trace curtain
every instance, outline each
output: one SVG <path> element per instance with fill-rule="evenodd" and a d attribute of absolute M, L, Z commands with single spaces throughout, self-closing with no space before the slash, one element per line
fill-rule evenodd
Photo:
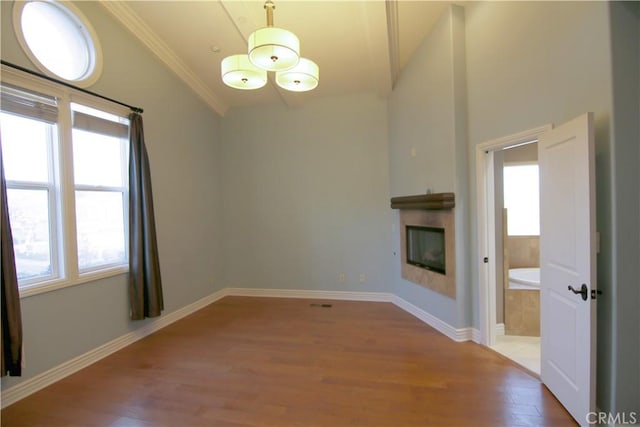
<path fill-rule="evenodd" d="M 132 320 L 140 320 L 146 317 L 154 317 L 159 316 L 164 308 L 154 214 L 149 162 L 144 142 L 143 123 L 141 114 L 131 112 L 130 119 L 129 195 L 129 294 Z"/>
<path fill-rule="evenodd" d="M 12 235 L 11 231 L 7 199 L 6 186 L 3 166 L 1 144 L 0 140 L 0 233 L 1 247 L 0 251 L 1 261 L 1 321 L 2 325 L 1 332 L 2 349 L 1 360 L 1 376 L 9 375 L 16 376 L 21 376 L 22 354 L 22 327 L 20 303 L 17 274 L 15 264 Z"/>

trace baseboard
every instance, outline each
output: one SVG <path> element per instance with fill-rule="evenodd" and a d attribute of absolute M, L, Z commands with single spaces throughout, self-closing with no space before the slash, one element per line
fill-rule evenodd
<path fill-rule="evenodd" d="M 480 330 L 479 330 L 475 328 L 470 328 L 471 330 L 471 340 L 476 343 L 479 344 L 481 344 L 481 335 Z"/>
<path fill-rule="evenodd" d="M 467 341 L 472 339 L 472 335 L 471 328 L 465 328 L 457 329 L 445 322 L 418 307 L 395 295 L 393 295 L 392 302 L 400 308 L 413 315 L 449 338 L 457 342 Z"/>
<path fill-rule="evenodd" d="M 2 392 L 1 407 L 4 408 L 64 378 L 102 359 L 127 346 L 177 321 L 226 296 L 227 290 L 223 289 L 175 311 L 152 320 L 144 326 L 117 338 L 70 360 L 22 382 Z"/>
<path fill-rule="evenodd" d="M 495 332 L 496 336 L 501 336 L 505 335 L 505 324 L 503 323 L 500 323 L 496 324 Z"/>
<path fill-rule="evenodd" d="M 391 302 L 394 295 L 389 293 L 369 292 L 339 291 L 305 290 L 275 289 L 241 288 L 226 288 L 227 295 L 232 296 L 247 296 L 285 298 L 300 298 L 317 299 L 342 300 L 380 302 Z"/>
<path fill-rule="evenodd" d="M 153 320 L 144 326 L 85 353 L 3 391 L 1 407 L 4 408 L 100 360 L 129 345 L 185 317 L 226 296 L 243 296 L 340 300 L 380 302 L 390 302 L 407 312 L 456 342 L 460 342 L 472 340 L 479 342 L 479 330 L 470 327 L 457 329 L 447 323 L 399 297 L 391 293 L 367 292 L 305 290 L 238 288 L 225 288 L 173 312 Z"/>

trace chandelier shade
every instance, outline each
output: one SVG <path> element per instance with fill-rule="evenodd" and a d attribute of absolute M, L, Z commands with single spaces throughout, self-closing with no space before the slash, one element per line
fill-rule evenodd
<path fill-rule="evenodd" d="M 226 57 L 221 63 L 221 73 L 223 82 L 230 87 L 243 90 L 249 90 L 261 88 L 267 83 L 267 71 L 261 69 L 257 67 L 251 62 L 246 54 L 239 54 Z"/>
<path fill-rule="evenodd" d="M 250 61 L 256 66 L 267 71 L 280 71 L 289 69 L 297 65 L 299 60 L 300 46 L 299 40 L 295 34 L 287 30 L 275 27 L 266 27 L 253 32 L 248 39 L 248 53 Z"/>
<path fill-rule="evenodd" d="M 298 38 L 293 32 L 273 26 L 273 16 L 275 5 L 272 0 L 266 0 L 264 6 L 267 19 L 267 26 L 257 30 L 250 34 L 247 40 L 248 50 L 246 55 L 234 55 L 224 58 L 221 65 L 223 83 L 231 87 L 244 90 L 255 89 L 262 87 L 267 83 L 267 72 L 275 72 L 275 79 L 278 87 L 295 92 L 303 92 L 311 90 L 318 86 L 319 80 L 319 68 L 316 63 L 308 59 L 300 57 L 300 43 Z"/>
<path fill-rule="evenodd" d="M 276 72 L 276 83 L 284 89 L 296 92 L 303 92 L 312 90 L 318 86 L 319 80 L 319 66 L 314 62 L 305 58 L 301 58 L 295 67 L 285 71 Z"/>

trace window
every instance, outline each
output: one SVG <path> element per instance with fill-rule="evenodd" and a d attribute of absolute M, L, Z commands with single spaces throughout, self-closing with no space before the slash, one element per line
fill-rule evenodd
<path fill-rule="evenodd" d="M 106 275 L 126 271 L 128 263 L 128 174 L 128 120 L 122 112 L 115 113 L 104 108 L 88 107 L 87 103 L 71 102 L 68 94 L 47 95 L 3 83 L 1 89 L 0 131 L 9 209 L 18 277 L 21 296 L 82 282 Z"/>
<path fill-rule="evenodd" d="M 96 34 L 86 19 L 76 7 L 66 2 L 63 4 L 57 1 L 26 1 L 14 3 L 14 26 L 19 43 L 32 62 L 43 72 L 73 83 L 88 86 L 96 81 L 101 71 L 101 52 Z"/>
<path fill-rule="evenodd" d="M 73 155 L 78 258 L 78 268 L 82 272 L 106 266 L 126 263 L 125 221 L 127 202 L 126 175 L 128 126 L 124 124 L 125 120 L 109 114 L 106 118 L 100 118 L 101 112 L 72 103 L 73 115 Z"/>
<path fill-rule="evenodd" d="M 523 165 L 504 166 L 504 206 L 507 210 L 507 234 L 511 236 L 517 235 L 522 236 L 535 236 L 540 234 L 539 203 L 539 173 L 537 164 L 523 164 Z"/>
<path fill-rule="evenodd" d="M 53 159 L 57 140 L 57 106 L 54 98 L 26 92 L 2 86 L 2 111 L 0 115 L 0 126 L 7 192 L 17 272 L 20 283 L 28 284 L 47 279 L 55 278 L 58 274 L 57 267 L 57 248 L 54 244 L 58 219 L 56 170 Z"/>

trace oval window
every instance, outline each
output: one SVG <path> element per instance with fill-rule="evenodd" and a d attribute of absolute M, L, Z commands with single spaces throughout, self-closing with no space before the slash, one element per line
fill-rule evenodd
<path fill-rule="evenodd" d="M 55 76 L 69 82 L 80 83 L 87 86 L 95 82 L 99 76 L 101 63 L 101 54 L 95 33 L 85 18 L 73 5 L 60 3 L 52 1 L 29 1 L 27 2 L 16 2 L 14 13 L 14 24 L 19 41 L 22 47 L 34 64 L 44 72 Z"/>

